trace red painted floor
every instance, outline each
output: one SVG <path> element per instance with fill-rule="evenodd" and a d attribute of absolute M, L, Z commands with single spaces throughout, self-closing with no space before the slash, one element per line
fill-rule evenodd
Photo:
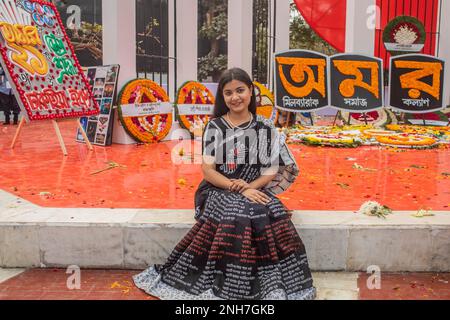
<path fill-rule="evenodd" d="M 358 281 L 358 286 L 360 290 L 360 299 L 363 300 L 444 300 L 450 300 L 450 273 L 440 274 L 434 273 L 401 273 L 397 274 L 381 274 L 381 290 L 369 290 L 366 285 L 369 274 L 360 274 Z"/>
<path fill-rule="evenodd" d="M 0 284 L 0 300 L 155 300 L 155 298 L 146 294 L 142 291 L 134 286 L 132 279 L 132 275 L 139 273 L 136 271 L 112 270 L 81 270 L 80 285 L 80 289 L 69 290 L 66 283 L 71 274 L 66 274 L 65 270 L 61 269 L 30 269 L 19 275 Z"/>
<path fill-rule="evenodd" d="M 132 276 L 139 271 L 121 270 L 81 270 L 80 289 L 71 290 L 67 289 L 67 281 L 71 274 L 66 274 L 65 269 L 30 269 L 0 284 L 0 300 L 155 300 L 156 298 L 146 294 L 133 285 Z M 361 273 L 358 280 L 359 300 L 450 300 L 450 273 L 437 274 L 433 273 L 413 273 L 389 274 L 381 273 L 381 289 L 367 290 L 367 274 Z"/>
<path fill-rule="evenodd" d="M 151 145 L 115 145 L 106 148 L 95 146 L 95 152 L 89 152 L 85 145 L 75 142 L 76 125 L 74 121 L 67 121 L 60 124 L 69 154 L 67 158 L 63 157 L 51 122 L 38 122 L 25 125 L 15 150 L 8 149 L 17 127 L 9 126 L 0 127 L 0 188 L 42 206 L 51 207 L 151 208 L 193 209 L 193 194 L 202 178 L 199 164 L 173 164 L 171 155 L 179 155 L 180 142 L 174 141 Z M 416 150 L 402 150 L 373 147 L 363 147 L 356 149 L 317 148 L 300 145 L 290 145 L 301 169 L 301 175 L 290 189 L 279 197 L 292 210 L 357 210 L 365 200 L 376 200 L 396 210 L 416 210 L 422 208 L 448 211 L 450 202 L 450 149 Z M 189 161 L 191 154 L 189 150 L 191 143 L 186 141 L 183 145 L 183 161 Z M 114 162 L 122 166 L 96 174 L 91 174 L 108 166 L 108 162 Z M 353 168 L 355 163 L 361 168 Z"/>

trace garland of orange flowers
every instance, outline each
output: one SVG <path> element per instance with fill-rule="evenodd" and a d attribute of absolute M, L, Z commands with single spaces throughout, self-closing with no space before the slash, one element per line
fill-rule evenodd
<path fill-rule="evenodd" d="M 123 116 L 121 108 L 122 105 L 160 102 L 169 102 L 169 98 L 165 90 L 156 83 L 150 80 L 144 79 L 137 79 L 129 82 L 125 85 L 119 94 L 119 106 L 118 110 L 120 119 L 125 130 L 137 141 L 147 143 L 152 143 L 159 142 L 167 136 L 171 129 L 173 118 L 172 113 L 146 116 L 129 117 Z M 142 91 L 140 97 L 134 96 L 138 91 L 140 86 Z"/>
<path fill-rule="evenodd" d="M 440 85 L 441 79 L 439 75 L 442 70 L 442 64 L 438 62 L 428 63 L 430 62 L 425 63 L 420 61 L 398 60 L 394 61 L 396 68 L 413 69 L 417 70 L 400 75 L 400 79 L 401 87 L 405 89 L 410 89 L 408 92 L 408 96 L 411 98 L 416 99 L 420 98 L 421 92 L 425 92 L 429 94 L 435 98 L 435 99 L 439 99 L 440 93 Z M 433 82 L 432 86 L 418 80 L 431 75 L 433 75 Z"/>
<path fill-rule="evenodd" d="M 398 135 L 384 136 L 377 136 L 376 139 L 379 143 L 386 145 L 401 147 L 412 147 L 410 148 L 431 147 L 436 145 L 436 140 L 430 137 L 421 135 L 399 134 Z"/>
<path fill-rule="evenodd" d="M 380 136 L 389 136 L 396 135 L 398 134 L 394 131 L 379 129 L 368 129 L 362 131 L 363 137 L 370 139 L 370 138 L 374 138 Z"/>
<path fill-rule="evenodd" d="M 348 98 L 353 96 L 355 92 L 355 86 L 359 86 L 365 89 L 371 93 L 377 98 L 380 96 L 378 79 L 379 75 L 378 63 L 371 61 L 356 61 L 338 60 L 334 60 L 334 65 L 339 71 L 341 73 L 345 75 L 355 76 L 355 78 L 347 79 L 341 82 L 339 86 L 339 91 L 341 95 Z M 363 80 L 363 75 L 361 69 L 371 69 L 371 77 L 370 84 L 365 83 Z"/>
<path fill-rule="evenodd" d="M 277 57 L 279 77 L 284 88 L 290 95 L 297 97 L 307 97 L 314 89 L 324 97 L 326 96 L 326 75 L 327 62 L 325 58 L 310 58 L 288 57 Z M 295 82 L 300 83 L 306 80 L 305 85 L 299 87 L 291 83 L 290 82 L 284 73 L 283 65 L 292 65 L 290 72 L 291 79 Z M 312 67 L 317 67 L 318 73 L 317 80 L 315 80 L 314 73 Z"/>
<path fill-rule="evenodd" d="M 389 130 L 400 131 L 406 133 L 425 134 L 442 135 L 446 135 L 450 134 L 450 127 L 448 126 L 441 126 L 443 127 L 435 126 L 426 126 L 410 125 L 406 125 L 390 124 L 385 127 Z"/>
<path fill-rule="evenodd" d="M 255 88 L 256 99 L 257 107 L 257 114 L 262 116 L 268 119 L 272 119 L 272 117 L 274 110 L 275 102 L 274 97 L 271 91 L 259 82 L 254 81 L 253 84 Z M 275 116 L 272 122 L 276 123 L 278 119 L 279 113 L 275 109 Z"/>
<path fill-rule="evenodd" d="M 206 105 L 215 103 L 215 99 L 213 95 L 209 89 L 201 83 L 193 81 L 187 82 L 178 90 L 176 104 L 178 111 L 181 104 L 187 104 Z M 201 122 L 203 127 L 208 123 L 210 119 L 210 115 L 181 115 L 177 111 L 177 115 L 180 125 L 184 128 L 190 131 L 191 135 L 192 135 L 197 123 Z"/>

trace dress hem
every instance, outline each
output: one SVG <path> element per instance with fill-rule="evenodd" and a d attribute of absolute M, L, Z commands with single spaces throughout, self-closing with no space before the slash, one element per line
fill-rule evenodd
<path fill-rule="evenodd" d="M 287 294 L 284 289 L 277 289 L 267 293 L 264 297 L 257 299 L 232 299 L 234 298 L 226 299 L 222 298 L 215 295 L 212 288 L 198 295 L 195 295 L 173 287 L 163 281 L 160 274 L 156 271 L 154 267 L 150 267 L 139 274 L 133 276 L 133 280 L 136 286 L 148 294 L 163 300 L 256 300 L 315 300 L 316 296 L 316 288 L 313 286 L 291 294 Z"/>

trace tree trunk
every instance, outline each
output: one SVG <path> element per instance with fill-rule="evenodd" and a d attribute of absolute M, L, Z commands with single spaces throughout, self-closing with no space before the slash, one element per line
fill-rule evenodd
<path fill-rule="evenodd" d="M 212 39 L 211 42 L 211 51 L 210 51 L 212 56 L 215 57 L 219 56 L 219 52 L 220 46 L 219 40 L 215 39 Z"/>

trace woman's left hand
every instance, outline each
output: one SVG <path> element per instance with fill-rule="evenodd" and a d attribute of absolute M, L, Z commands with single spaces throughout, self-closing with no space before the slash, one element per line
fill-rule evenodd
<path fill-rule="evenodd" d="M 232 184 L 231 185 L 229 189 L 232 192 L 237 192 L 241 193 L 246 190 L 250 188 L 250 185 L 245 181 L 241 179 L 231 179 Z"/>

